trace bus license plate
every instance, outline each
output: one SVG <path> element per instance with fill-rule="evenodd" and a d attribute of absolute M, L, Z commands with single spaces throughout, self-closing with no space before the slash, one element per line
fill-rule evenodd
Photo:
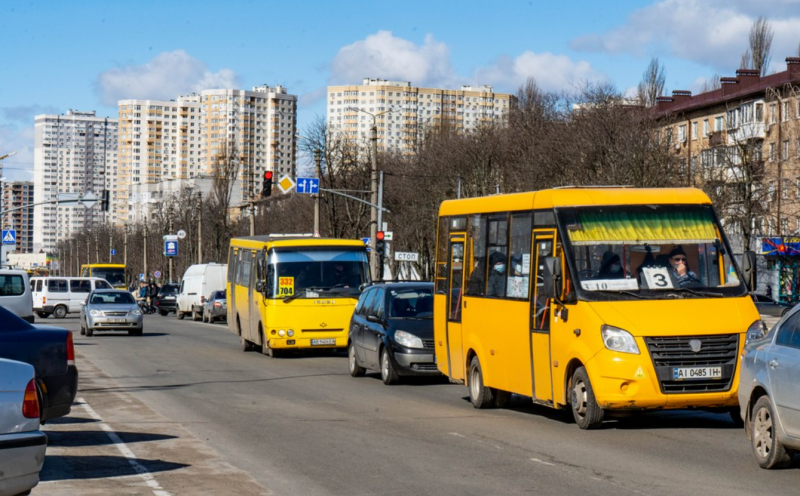
<path fill-rule="evenodd" d="M 337 341 L 333 338 L 329 339 L 312 339 L 311 341 L 311 345 L 313 346 L 330 345 L 335 345 Z"/>
<path fill-rule="evenodd" d="M 681 368 L 675 367 L 673 370 L 673 380 L 679 381 L 681 380 L 704 379 L 718 379 L 722 378 L 722 367 L 699 367 Z"/>

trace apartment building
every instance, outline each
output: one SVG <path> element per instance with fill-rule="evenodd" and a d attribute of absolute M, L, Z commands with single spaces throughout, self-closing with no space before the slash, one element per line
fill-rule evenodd
<path fill-rule="evenodd" d="M 2 201 L 3 223 L 3 229 L 12 229 L 16 231 L 16 245 L 11 251 L 18 253 L 33 253 L 34 226 L 33 207 L 19 208 L 34 203 L 34 187 L 32 182 L 26 181 L 14 181 L 8 182 L 0 181 L 0 201 Z"/>
<path fill-rule="evenodd" d="M 118 201 L 113 189 L 117 176 L 117 119 L 97 116 L 95 111 L 86 112 L 70 110 L 65 115 L 45 114 L 35 116 L 34 152 L 34 202 L 39 203 L 59 200 L 59 194 L 75 198 L 91 192 L 100 198 L 103 189 L 111 189 L 111 202 Z M 69 238 L 73 233 L 88 229 L 103 222 L 112 222 L 116 220 L 113 212 L 103 212 L 98 201 L 91 209 L 77 203 L 53 203 L 34 206 L 34 229 L 33 250 L 37 252 L 42 249 L 46 252 L 52 252 L 58 242 Z"/>
<path fill-rule="evenodd" d="M 760 252 L 766 269 L 761 290 L 768 282 L 785 301 L 800 301 L 800 230 L 800 57 L 786 58 L 787 70 L 761 77 L 757 70 L 737 69 L 735 77 L 720 78 L 720 88 L 710 92 L 694 95 L 687 91 L 673 91 L 671 97 L 659 97 L 656 112 L 664 121 L 662 136 L 682 163 L 688 185 L 704 187 L 716 201 L 716 206 L 737 251 L 748 249 Z M 743 204 L 750 202 L 748 211 L 750 246 L 741 246 L 746 237 L 741 224 Z M 740 222 L 730 222 L 738 214 Z"/>
<path fill-rule="evenodd" d="M 327 124 L 330 131 L 352 140 L 368 140 L 374 119 L 377 129 L 377 148 L 382 151 L 413 152 L 426 130 L 445 128 L 457 133 L 466 133 L 483 125 L 506 122 L 510 110 L 517 100 L 513 95 L 494 92 L 491 85 L 463 86 L 458 90 L 415 87 L 408 82 L 364 78 L 362 85 L 329 86 L 327 90 Z"/>
<path fill-rule="evenodd" d="M 119 102 L 120 136 L 120 180 L 117 186 L 118 197 L 126 199 L 115 206 L 122 221 L 134 222 L 143 212 L 134 212 L 135 206 L 131 195 L 133 186 L 175 179 L 189 179 L 200 176 L 226 175 L 231 171 L 235 173 L 240 190 L 237 196 L 245 201 L 255 197 L 259 191 L 257 179 L 268 169 L 279 175 L 294 175 L 296 164 L 296 126 L 297 96 L 289 94 L 284 86 L 255 86 L 252 91 L 231 89 L 206 90 L 199 93 L 180 97 L 173 101 L 123 100 Z"/>

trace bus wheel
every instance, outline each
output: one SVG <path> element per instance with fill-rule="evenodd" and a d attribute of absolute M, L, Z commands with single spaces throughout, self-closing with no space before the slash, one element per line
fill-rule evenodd
<path fill-rule="evenodd" d="M 511 393 L 506 391 L 495 389 L 494 392 L 495 397 L 493 406 L 496 408 L 503 408 L 507 407 L 510 401 L 511 397 Z"/>
<path fill-rule="evenodd" d="M 347 350 L 348 354 L 348 358 L 349 370 L 351 376 L 356 377 L 363 376 L 365 373 L 365 369 L 357 364 L 356 353 L 354 343 L 350 342 Z"/>
<path fill-rule="evenodd" d="M 61 318 L 65 318 L 67 314 L 67 310 L 65 306 L 61 305 L 59 305 L 54 309 L 53 313 L 54 317 L 61 319 Z"/>
<path fill-rule="evenodd" d="M 577 425 L 582 429 L 593 429 L 599 427 L 602 423 L 604 415 L 604 410 L 597 404 L 586 368 L 581 366 L 573 374 L 570 398 L 573 416 Z"/>
<path fill-rule="evenodd" d="M 478 358 L 476 354 L 470 362 L 469 373 L 469 382 L 468 386 L 470 399 L 475 408 L 482 409 L 491 407 L 494 403 L 494 389 L 484 386 L 481 366 Z"/>
<path fill-rule="evenodd" d="M 266 355 L 272 358 L 278 358 L 280 355 L 280 351 L 269 347 L 268 341 L 265 336 L 262 329 L 261 334 L 261 350 L 262 354 Z"/>

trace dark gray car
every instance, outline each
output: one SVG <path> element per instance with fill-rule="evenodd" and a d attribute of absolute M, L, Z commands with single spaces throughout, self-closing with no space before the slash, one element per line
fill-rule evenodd
<path fill-rule="evenodd" d="M 202 321 L 212 323 L 218 320 L 222 320 L 227 318 L 227 305 L 226 290 L 220 290 L 212 293 L 210 298 L 203 304 Z"/>
<path fill-rule="evenodd" d="M 791 309 L 793 305 L 779 302 L 765 295 L 759 294 L 753 294 L 753 298 L 757 309 L 761 315 L 766 315 L 770 316 L 781 317 L 787 313 Z"/>
<path fill-rule="evenodd" d="M 749 336 L 742 355 L 738 393 L 742 418 L 745 422 L 745 431 L 751 442 L 756 460 L 762 468 L 776 468 L 786 466 L 791 462 L 793 453 L 800 450 L 800 373 L 800 308 L 795 308 L 782 318 L 765 336 Z"/>

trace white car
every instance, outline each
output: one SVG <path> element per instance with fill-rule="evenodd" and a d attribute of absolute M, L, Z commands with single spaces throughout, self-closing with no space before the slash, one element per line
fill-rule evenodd
<path fill-rule="evenodd" d="M 13 495 L 27 492 L 38 484 L 40 471 L 44 463 L 47 440 L 46 435 L 40 431 L 40 411 L 34 376 L 34 367 L 25 363 L 4 359 L 0 360 L 0 496 Z"/>

